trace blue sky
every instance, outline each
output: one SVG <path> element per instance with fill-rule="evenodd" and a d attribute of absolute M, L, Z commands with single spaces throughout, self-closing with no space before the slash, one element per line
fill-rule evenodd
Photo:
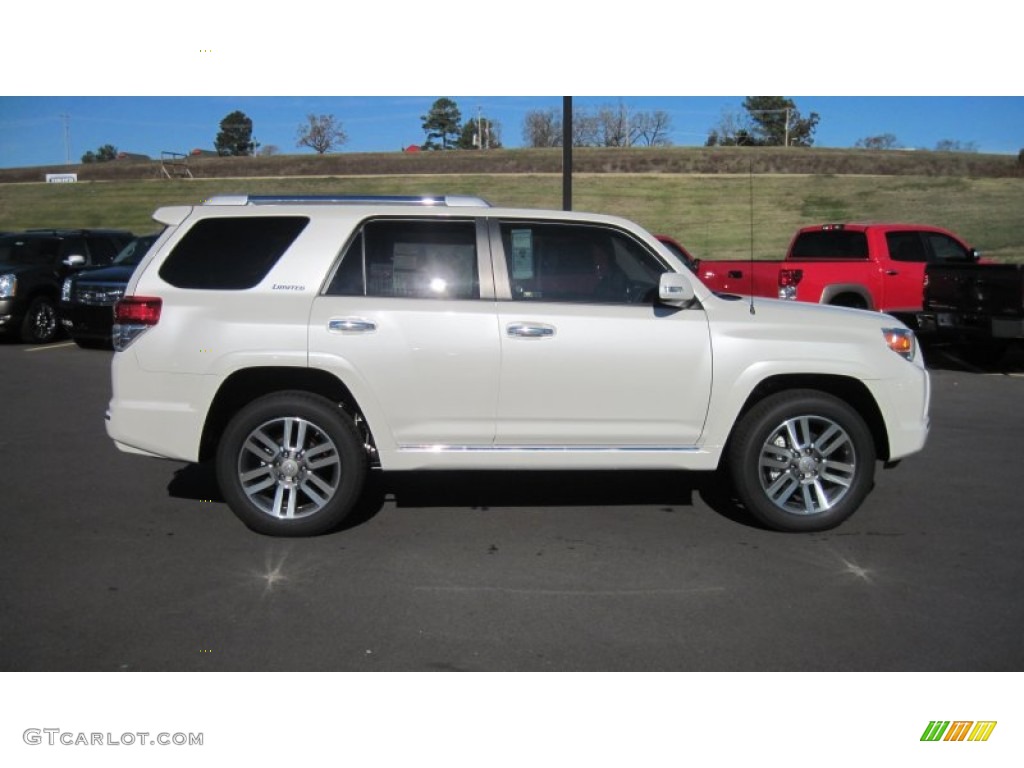
<path fill-rule="evenodd" d="M 944 139 L 973 144 L 981 152 L 1015 154 L 1024 148 L 1024 94 L 1019 79 L 1019 27 L 998 0 L 977 0 L 951 14 L 898 0 L 859 0 L 856 6 L 784 7 L 744 0 L 721 4 L 683 4 L 655 11 L 652 7 L 558 5 L 547 0 L 518 0 L 513 7 L 457 3 L 434 7 L 407 0 L 343 5 L 307 0 L 297 13 L 274 7 L 246 13 L 229 4 L 176 0 L 173 9 L 103 0 L 65 7 L 56 15 L 49 4 L 17 4 L 4 15 L 10 29 L 41 29 L 39 35 L 8 34 L 0 54 L 0 167 L 64 163 L 67 153 L 62 115 L 68 115 L 71 161 L 104 144 L 156 157 L 161 152 L 211 148 L 221 119 L 236 108 L 253 118 L 256 141 L 298 154 L 294 133 L 306 114 L 335 114 L 350 137 L 342 151 L 392 151 L 424 140 L 420 118 L 439 96 L 454 98 L 466 119 L 478 111 L 500 122 L 505 146 L 520 146 L 523 114 L 530 109 L 560 108 L 562 94 L 573 94 L 579 106 L 623 103 L 635 110 L 663 109 L 671 114 L 674 145 L 701 145 L 726 110 L 739 113 L 744 95 L 781 94 L 791 97 L 805 116 L 813 110 L 822 116 L 814 141 L 822 147 L 849 147 L 863 137 L 891 132 L 906 147 L 932 149 Z"/>
<path fill-rule="evenodd" d="M 342 123 L 349 139 L 340 152 L 397 151 L 406 145 L 424 142 L 421 118 L 439 96 L 357 96 L 353 97 L 263 96 L 0 96 L 0 167 L 64 164 L 68 150 L 73 164 L 87 151 L 109 143 L 121 150 L 158 157 L 162 151 L 187 152 L 195 148 L 212 149 L 221 118 L 238 109 L 253 119 L 255 139 L 263 145 L 275 145 L 281 153 L 312 153 L 295 145 L 296 130 L 306 114 L 334 114 Z M 943 139 L 971 143 L 981 152 L 1016 154 L 1024 145 L 1024 97 L 791 96 L 803 116 L 816 111 L 821 117 L 815 136 L 816 147 L 851 147 L 861 137 L 892 133 L 907 148 L 932 149 Z M 622 103 L 632 111 L 664 110 L 672 117 L 670 139 L 675 146 L 701 145 L 725 112 L 742 113 L 742 96 L 608 96 L 573 97 L 575 105 L 589 109 Z M 453 96 L 465 120 L 481 114 L 500 123 L 503 143 L 508 147 L 521 146 L 523 117 L 531 109 L 562 109 L 560 96 Z M 67 144 L 62 116 L 67 114 Z"/>

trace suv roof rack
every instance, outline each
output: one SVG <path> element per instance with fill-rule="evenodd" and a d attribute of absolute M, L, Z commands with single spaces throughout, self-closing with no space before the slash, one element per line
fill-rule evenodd
<path fill-rule="evenodd" d="M 237 206 L 279 204 L 384 204 L 456 207 L 490 207 L 490 203 L 480 197 L 460 195 L 430 196 L 370 195 L 309 196 L 305 195 L 280 195 L 274 196 L 252 195 L 216 195 L 202 202 L 206 205 L 233 205 Z"/>

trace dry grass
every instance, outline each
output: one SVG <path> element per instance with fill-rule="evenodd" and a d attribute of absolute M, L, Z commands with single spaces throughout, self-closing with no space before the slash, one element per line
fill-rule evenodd
<path fill-rule="evenodd" d="M 1024 233 L 1019 214 L 1024 208 L 1024 182 L 1015 157 L 919 152 L 870 152 L 851 150 L 678 149 L 582 150 L 574 151 L 573 208 L 629 217 L 653 231 L 674 235 L 702 258 L 780 257 L 796 227 L 827 221 L 880 220 L 928 223 L 950 228 L 988 255 L 1003 260 L 1024 261 Z M 144 233 L 155 228 L 149 216 L 160 205 L 193 204 L 217 193 L 286 194 L 477 194 L 503 206 L 560 208 L 562 202 L 561 153 L 556 150 L 508 150 L 485 153 L 463 152 L 276 158 L 208 158 L 192 164 L 199 178 L 174 181 L 155 177 L 151 163 L 109 163 L 83 168 L 82 179 L 102 171 L 115 177 L 72 184 L 2 183 L 13 174 L 0 171 L 0 230 L 49 226 L 117 226 Z M 344 167 L 348 172 L 321 172 Z"/>

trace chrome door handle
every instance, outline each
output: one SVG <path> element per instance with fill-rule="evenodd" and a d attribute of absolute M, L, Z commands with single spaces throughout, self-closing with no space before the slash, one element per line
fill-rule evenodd
<path fill-rule="evenodd" d="M 521 338 L 540 338 L 551 337 L 555 335 L 555 329 L 552 325 L 533 323 L 524 323 L 512 323 L 507 326 L 506 331 L 509 336 Z"/>
<path fill-rule="evenodd" d="M 375 322 L 362 318 L 337 318 L 329 320 L 328 325 L 328 331 L 335 333 L 365 333 L 375 331 L 377 326 Z"/>

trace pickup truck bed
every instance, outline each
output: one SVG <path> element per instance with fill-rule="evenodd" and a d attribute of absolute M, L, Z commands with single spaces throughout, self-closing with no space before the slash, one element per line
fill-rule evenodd
<path fill-rule="evenodd" d="M 922 312 L 917 317 L 923 337 L 962 344 L 966 356 L 981 362 L 996 362 L 1013 340 L 1024 340 L 1024 264 L 935 264 L 927 268 Z"/>

